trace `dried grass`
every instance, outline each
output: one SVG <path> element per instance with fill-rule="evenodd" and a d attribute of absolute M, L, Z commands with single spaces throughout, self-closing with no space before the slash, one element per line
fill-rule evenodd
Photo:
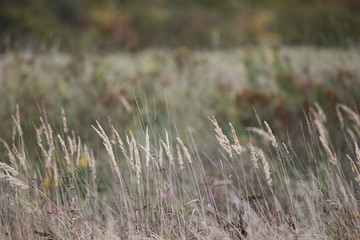
<path fill-rule="evenodd" d="M 352 193 L 351 186 L 344 176 L 344 171 L 334 152 L 330 150 L 330 138 L 325 141 L 319 133 L 321 145 L 312 143 L 312 147 L 322 147 L 331 165 L 337 165 L 336 169 L 322 164 L 323 175 L 317 176 L 314 170 L 308 169 L 306 179 L 300 170 L 293 166 L 295 153 L 290 155 L 288 147 L 274 136 L 266 121 L 265 141 L 270 140 L 277 153 L 272 154 L 272 148 L 262 148 L 254 140 L 248 144 L 249 154 L 243 154 L 239 160 L 227 161 L 227 157 L 233 157 L 229 152 L 242 153 L 242 147 L 233 126 L 229 124 L 233 141 L 232 145 L 214 118 L 210 118 L 213 124 L 220 154 L 210 157 L 205 154 L 200 154 L 192 141 L 188 148 L 178 136 L 175 142 L 165 129 L 165 141 L 158 139 L 151 145 L 148 127 L 138 139 L 131 131 L 126 137 L 127 149 L 114 127 L 110 123 L 112 141 L 98 121 L 93 128 L 102 141 L 115 178 L 110 175 L 106 176 L 112 184 L 106 192 L 101 191 L 104 171 L 101 160 L 104 156 L 100 154 L 95 158 L 93 150 L 86 145 L 74 134 L 70 137 L 56 134 L 60 144 L 53 144 L 51 127 L 42 120 L 40 128 L 36 128 L 36 141 L 39 147 L 40 160 L 45 157 L 44 165 L 37 169 L 26 160 L 27 170 L 15 167 L 12 162 L 16 163 L 21 150 L 14 151 L 3 141 L 11 165 L 0 161 L 0 176 L 3 195 L 0 202 L 0 212 L 3 217 L 0 234 L 8 235 L 17 240 L 18 236 L 60 239 L 251 239 L 340 239 L 345 236 L 354 239 L 358 239 L 357 224 L 360 215 L 352 209 L 357 209 L 357 187 Z M 354 141 L 354 160 L 347 154 L 357 184 L 360 185 L 360 149 Z M 208 171 L 203 165 L 203 157 L 207 157 L 219 171 Z M 172 145 L 176 151 L 176 162 L 179 167 L 174 167 Z M 318 121 L 325 121 L 318 107 Z M 117 143 L 120 147 L 118 155 L 113 148 Z M 310 149 L 307 156 L 315 155 L 314 150 Z M 164 162 L 163 156 L 166 156 L 169 162 Z M 289 161 L 281 161 L 285 155 Z M 66 164 L 61 163 L 62 159 L 66 159 Z M 188 161 L 191 165 L 184 164 L 184 160 Z M 200 159 L 193 164 L 193 159 Z M 69 170 L 68 165 L 75 165 Z M 91 178 L 87 173 L 90 168 Z M 79 163 L 86 161 L 85 166 Z M 315 158 L 314 164 L 319 164 Z M 141 147 L 140 142 L 146 143 Z"/>
<path fill-rule="evenodd" d="M 213 123 L 215 132 L 216 133 L 216 137 L 219 143 L 228 154 L 229 154 L 231 158 L 232 156 L 231 146 L 230 142 L 218 124 L 214 116 L 211 118 L 209 118 L 212 123 Z"/>
<path fill-rule="evenodd" d="M 190 164 L 192 163 L 192 159 L 190 154 L 188 150 L 182 141 L 178 136 L 177 138 L 176 138 L 178 142 L 182 148 L 186 158 Z"/>
<path fill-rule="evenodd" d="M 270 187 L 271 185 L 272 187 L 273 181 L 271 177 L 271 173 L 269 164 L 267 160 L 266 159 L 264 152 L 260 149 L 259 150 L 259 156 L 262 161 L 264 173 L 265 173 L 266 180 Z"/>
<path fill-rule="evenodd" d="M 267 131 L 271 139 L 272 146 L 277 149 L 278 148 L 278 144 L 276 139 L 273 133 L 272 132 L 271 128 L 270 127 L 266 121 L 264 121 L 264 123 L 267 129 Z"/>

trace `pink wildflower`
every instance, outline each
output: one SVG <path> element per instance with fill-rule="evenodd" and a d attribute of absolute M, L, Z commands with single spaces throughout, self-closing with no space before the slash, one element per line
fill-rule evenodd
<path fill-rule="evenodd" d="M 78 223 L 78 227 L 81 228 L 85 228 L 86 227 L 86 223 L 87 221 L 83 219 L 80 219 Z"/>
<path fill-rule="evenodd" d="M 131 211 L 130 210 L 129 215 L 132 220 L 135 220 L 136 216 L 136 212 L 135 211 Z"/>
<path fill-rule="evenodd" d="M 56 210 L 54 206 L 51 201 L 47 201 L 49 202 L 46 202 L 45 206 L 45 210 L 46 210 L 48 214 L 55 214 L 56 212 Z"/>
<path fill-rule="evenodd" d="M 174 196 L 174 192 L 172 190 L 168 190 L 166 194 L 166 195 L 168 199 L 172 199 Z"/>
<path fill-rule="evenodd" d="M 270 221 L 276 221 L 276 212 L 274 211 L 272 211 L 268 213 Z"/>
<path fill-rule="evenodd" d="M 166 198 L 166 194 L 164 193 L 162 193 L 159 195 L 159 199 L 165 199 Z"/>
<path fill-rule="evenodd" d="M 211 189 L 209 192 L 210 197 L 214 199 L 217 198 L 217 190 L 215 189 Z"/>

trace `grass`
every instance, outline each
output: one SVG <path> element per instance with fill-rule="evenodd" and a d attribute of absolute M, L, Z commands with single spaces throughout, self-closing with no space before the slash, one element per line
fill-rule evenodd
<path fill-rule="evenodd" d="M 9 140 L 12 132 L 6 130 L 11 127 L 11 117 L 17 104 L 21 107 L 24 120 L 22 126 L 25 133 L 33 134 L 32 122 L 46 112 L 51 123 L 58 127 L 61 123 L 60 118 L 55 118 L 63 106 L 66 110 L 69 124 L 87 141 L 92 141 L 93 137 L 89 135 L 88 127 L 96 120 L 107 121 L 107 115 L 111 118 L 115 127 L 124 130 L 131 129 L 136 132 L 139 115 L 161 128 L 175 121 L 179 131 L 185 132 L 190 126 L 197 130 L 200 145 L 202 138 L 209 138 L 208 132 L 209 124 L 205 117 L 215 115 L 220 123 L 224 125 L 230 120 L 242 135 L 246 135 L 246 128 L 259 125 L 253 110 L 255 108 L 260 117 L 272 123 L 272 128 L 279 132 L 284 126 L 289 128 L 289 133 L 292 139 L 302 134 L 293 125 L 298 126 L 298 120 L 303 117 L 303 111 L 316 101 L 328 112 L 330 122 L 335 117 L 334 106 L 337 102 L 353 107 L 359 100 L 358 62 L 360 57 L 356 49 L 340 50 L 336 49 L 294 48 L 281 49 L 257 48 L 246 48 L 228 51 L 192 51 L 182 48 L 175 50 L 143 51 L 135 54 L 125 53 L 102 54 L 88 53 L 69 53 L 47 52 L 43 53 L 9 52 L 2 55 L 0 62 L 0 94 L 4 97 L 0 104 L 2 138 Z"/>
<path fill-rule="evenodd" d="M 71 65 L 65 61 L 75 61 L 75 56 L 56 54 L 49 56 L 31 56 L 27 61 L 22 54 L 8 53 L 2 60 L 2 74 L 4 102 L 12 104 L 17 100 L 21 105 L 14 110 L 3 102 L 1 106 L 3 117 L 0 163 L 0 213 L 0 239 L 301 239 L 359 239 L 360 218 L 358 209 L 360 176 L 360 151 L 358 145 L 360 134 L 360 117 L 356 109 L 358 77 L 355 67 L 357 54 L 338 50 L 301 50 L 286 49 L 281 53 L 258 49 L 248 49 L 249 53 L 197 52 L 181 49 L 175 52 L 144 52 L 137 55 L 103 56 L 88 56 Z M 29 96 L 42 97 L 38 105 L 41 110 L 32 109 Z M 111 74 L 118 69 L 114 64 L 132 66 L 124 72 L 119 70 L 118 80 Z M 117 92 L 108 105 L 100 99 L 113 91 Z M 336 66 L 342 57 L 341 64 L 325 73 L 320 65 Z M 245 72 L 240 83 L 234 77 L 240 69 Z M 319 65 L 308 63 L 306 54 L 312 56 Z M 166 100 L 162 103 L 161 87 L 165 88 Z M 273 60 L 266 62 L 265 53 L 271 54 Z M 311 68 L 302 73 L 304 65 Z M 46 105 L 46 101 L 51 101 L 54 106 Z M 20 74 L 28 74 L 21 81 Z M 329 60 L 328 55 L 339 57 Z M 296 59 L 298 53 L 306 55 Z M 150 79 L 158 79 L 151 85 Z M 261 80 L 265 74 L 268 80 Z M 138 64 L 136 68 L 131 63 Z"/>

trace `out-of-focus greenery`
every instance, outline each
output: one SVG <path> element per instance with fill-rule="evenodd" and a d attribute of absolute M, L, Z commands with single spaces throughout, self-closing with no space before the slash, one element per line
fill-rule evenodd
<path fill-rule="evenodd" d="M 103 1 L 87 0 L 72 1 L 62 0 L 45 1 L 41 0 L 0 0 L 0 31 L 2 48 L 10 47 L 39 46 L 39 41 L 46 47 L 56 45 L 70 49 L 89 48 L 119 48 L 135 50 L 142 47 L 157 46 L 177 46 L 182 45 L 202 47 L 229 47 L 241 44 L 255 44 L 259 43 L 276 44 L 282 43 L 289 44 L 346 45 L 359 43 L 360 35 L 360 1 L 352 0 L 264 0 L 259 1 L 241 0 L 216 1 L 212 0 L 185 1 L 175 0 L 134 0 L 130 1 L 124 0 Z"/>
<path fill-rule="evenodd" d="M 175 125 L 182 133 L 195 132 L 195 136 L 204 139 L 212 133 L 209 129 L 210 121 L 205 117 L 215 115 L 221 125 L 226 127 L 229 120 L 234 124 L 241 135 L 247 135 L 246 127 L 259 126 L 254 110 L 259 114 L 260 119 L 269 121 L 275 133 L 288 134 L 294 141 L 302 136 L 299 122 L 308 112 L 309 107 L 318 102 L 328 114 L 328 126 L 338 130 L 335 106 L 339 102 L 358 109 L 360 100 L 360 74 L 359 70 L 360 56 L 356 50 L 344 50 L 309 48 L 302 47 L 277 49 L 265 48 L 243 48 L 232 51 L 192 51 L 186 48 L 180 48 L 176 50 L 144 51 L 136 53 L 88 54 L 76 55 L 56 53 L 39 54 L 25 53 L 7 53 L 0 57 L 0 94 L 3 98 L 0 102 L 1 138 L 10 139 L 11 116 L 14 112 L 16 104 L 20 106 L 22 118 L 28 120 L 22 122 L 24 132 L 34 134 L 33 121 L 38 121 L 39 115 L 45 111 L 51 123 L 56 126 L 62 126 L 59 117 L 61 106 L 66 110 L 69 125 L 86 139 L 91 139 L 93 133 L 88 131 L 89 127 L 97 119 L 105 126 L 108 115 L 116 127 L 122 131 L 130 129 L 142 131 L 138 124 L 157 126 L 161 129 Z M 285 142 L 288 135 L 279 136 Z M 202 140 L 204 144 L 208 147 L 209 143 Z"/>

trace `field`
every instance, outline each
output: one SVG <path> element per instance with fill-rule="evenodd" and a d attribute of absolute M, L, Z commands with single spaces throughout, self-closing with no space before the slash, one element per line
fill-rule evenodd
<path fill-rule="evenodd" d="M 219 51 L 192 50 L 183 47 L 173 50 L 145 50 L 134 53 L 126 52 L 102 53 L 49 51 L 41 53 L 7 51 L 0 56 L 0 239 L 360 239 L 359 189 L 360 179 L 360 116 L 358 111 L 360 100 L 360 52 L 358 48 L 339 49 L 304 47 L 251 47 Z"/>

